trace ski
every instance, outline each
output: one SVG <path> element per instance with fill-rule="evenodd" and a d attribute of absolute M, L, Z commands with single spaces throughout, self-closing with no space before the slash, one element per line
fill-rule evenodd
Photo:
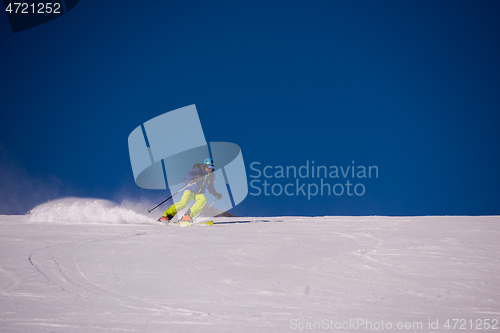
<path fill-rule="evenodd" d="M 196 226 L 197 225 L 205 225 L 210 226 L 214 224 L 214 221 L 206 221 L 202 222 L 195 222 L 190 225 L 192 225 Z"/>
<path fill-rule="evenodd" d="M 186 227 L 184 226 L 189 226 L 190 224 L 189 222 L 185 221 L 180 221 L 176 222 L 171 222 L 170 225 L 177 226 Z"/>
<path fill-rule="evenodd" d="M 197 222 L 191 223 L 187 221 L 177 221 L 179 222 L 174 222 L 170 223 L 170 225 L 177 226 L 185 227 L 188 226 L 210 226 L 214 224 L 214 222 L 212 221 Z"/>

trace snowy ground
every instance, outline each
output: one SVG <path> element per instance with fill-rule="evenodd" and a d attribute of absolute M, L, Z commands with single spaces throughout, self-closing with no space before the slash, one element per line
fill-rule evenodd
<path fill-rule="evenodd" d="M 119 207 L 87 205 L 78 209 L 86 214 L 81 221 L 64 216 L 69 212 L 51 206 L 37 216 L 0 216 L 0 331 L 17 332 L 269 332 L 312 331 L 315 325 L 317 331 L 347 332 L 393 331 L 428 332 L 500 331 L 500 217 L 290 217 L 268 218 L 218 218 L 213 226 L 197 227 L 159 226 L 142 215 L 135 215 Z M 135 216 L 136 223 L 124 216 Z M 429 329 L 429 322 L 439 326 Z M 118 220 L 112 217 L 124 213 Z"/>

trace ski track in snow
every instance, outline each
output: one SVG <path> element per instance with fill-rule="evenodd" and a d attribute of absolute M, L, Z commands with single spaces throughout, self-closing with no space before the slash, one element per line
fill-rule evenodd
<path fill-rule="evenodd" d="M 133 225 L 129 220 L 121 223 L 68 221 L 36 222 L 29 216 L 0 216 L 0 298 L 0 331 L 37 332 L 285 332 L 301 330 L 292 328 L 292 322 L 343 322 L 362 318 L 374 322 L 422 322 L 424 328 L 410 331 L 421 332 L 464 331 L 443 328 L 446 319 L 500 319 L 500 298 L 498 278 L 500 272 L 499 217 L 320 217 L 218 218 L 211 227 L 164 227 L 143 219 Z M 440 320 L 439 330 L 428 329 L 428 321 Z M 340 328 L 327 331 L 348 332 L 353 330 Z M 369 332 L 374 330 L 361 327 L 355 331 Z"/>

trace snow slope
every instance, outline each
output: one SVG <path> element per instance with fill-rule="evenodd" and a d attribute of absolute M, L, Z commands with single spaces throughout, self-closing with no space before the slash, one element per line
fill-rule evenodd
<path fill-rule="evenodd" d="M 500 320 L 500 217 L 295 217 L 263 218 L 217 218 L 214 227 L 164 227 L 144 215 L 100 201 L 85 200 L 78 203 L 79 219 L 71 218 L 69 204 L 46 206 L 27 216 L 0 216 L 0 332 L 272 332 L 311 331 L 315 324 L 317 331 L 346 332 L 394 331 L 433 332 L 474 331 L 484 319 Z M 467 329 L 458 330 L 464 322 L 449 322 L 451 329 L 444 328 L 447 319 L 464 319 Z M 438 328 L 429 329 L 429 323 L 437 322 Z M 499 323 L 497 329 L 481 330 L 499 332 Z"/>

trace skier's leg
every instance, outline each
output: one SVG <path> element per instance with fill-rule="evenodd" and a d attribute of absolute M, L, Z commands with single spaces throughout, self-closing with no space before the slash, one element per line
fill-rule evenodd
<path fill-rule="evenodd" d="M 195 203 L 191 208 L 191 217 L 195 217 L 201 210 L 205 204 L 206 204 L 207 200 L 204 194 L 198 194 L 196 195 L 195 196 Z"/>
<path fill-rule="evenodd" d="M 179 210 L 181 210 L 186 207 L 189 203 L 189 202 L 195 198 L 194 194 L 189 190 L 186 190 L 183 194 L 182 198 L 179 202 L 172 205 L 164 212 L 163 216 L 166 217 L 169 215 L 173 217 L 172 218 L 176 215 Z"/>

